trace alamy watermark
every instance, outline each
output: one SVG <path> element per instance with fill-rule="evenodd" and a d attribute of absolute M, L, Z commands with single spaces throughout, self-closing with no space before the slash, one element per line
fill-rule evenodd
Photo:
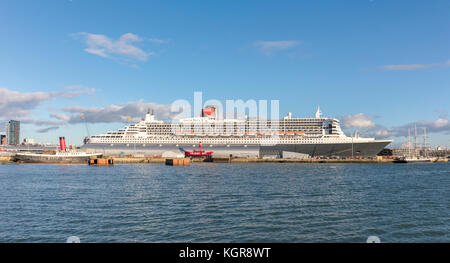
<path fill-rule="evenodd" d="M 261 136 L 261 143 L 272 145 L 278 142 L 280 129 L 279 116 L 279 100 L 259 100 L 257 101 L 252 99 L 245 101 L 240 99 L 236 100 L 225 100 L 225 105 L 222 101 L 213 99 L 203 102 L 203 96 L 202 92 L 194 92 L 194 106 L 188 100 L 176 100 L 171 105 L 171 113 L 178 113 L 173 117 L 171 128 L 173 133 L 177 135 L 208 136 Z"/>
<path fill-rule="evenodd" d="M 80 243 L 81 241 L 79 237 L 77 236 L 71 236 L 67 238 L 66 243 Z"/>
<path fill-rule="evenodd" d="M 379 237 L 377 236 L 370 236 L 368 237 L 366 242 L 369 243 L 381 243 L 381 241 Z"/>

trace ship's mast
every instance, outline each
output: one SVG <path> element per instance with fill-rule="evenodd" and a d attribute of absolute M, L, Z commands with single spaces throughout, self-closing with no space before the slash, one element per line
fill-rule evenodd
<path fill-rule="evenodd" d="M 423 153 L 426 158 L 427 156 L 427 148 L 426 133 L 426 127 L 422 128 L 424 129 L 423 142 Z"/>
<path fill-rule="evenodd" d="M 418 143 L 417 138 L 417 127 L 415 123 L 414 125 L 414 156 L 417 156 L 417 147 Z"/>
<path fill-rule="evenodd" d="M 408 158 L 411 158 L 411 142 L 410 138 L 411 136 L 410 132 L 411 134 L 411 130 L 412 129 L 408 128 Z"/>
<path fill-rule="evenodd" d="M 315 118 L 321 118 L 322 113 L 320 109 L 320 106 L 318 106 L 315 114 Z"/>

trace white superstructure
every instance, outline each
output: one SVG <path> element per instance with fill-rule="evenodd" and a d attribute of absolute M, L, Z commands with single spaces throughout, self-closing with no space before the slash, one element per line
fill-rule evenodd
<path fill-rule="evenodd" d="M 137 123 L 129 125 L 117 131 L 113 131 L 91 137 L 88 143 L 95 144 L 140 144 L 144 146 L 148 144 L 198 144 L 200 140 L 204 145 L 214 145 L 219 144 L 223 145 L 234 144 L 244 145 L 287 144 L 322 144 L 375 142 L 375 138 L 347 137 L 341 129 L 339 119 L 322 117 L 319 107 L 314 118 L 293 118 L 291 113 L 280 120 L 225 119 L 220 121 L 215 113 L 198 117 L 181 119 L 176 122 L 166 122 L 156 119 L 153 113 L 148 112 L 143 120 Z"/>

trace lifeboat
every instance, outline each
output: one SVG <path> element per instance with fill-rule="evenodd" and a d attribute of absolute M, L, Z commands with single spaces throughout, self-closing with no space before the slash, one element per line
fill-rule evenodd
<path fill-rule="evenodd" d="M 302 132 L 295 132 L 296 135 L 304 135 L 306 133 Z"/>
<path fill-rule="evenodd" d="M 273 135 L 275 133 L 271 132 L 266 132 L 263 134 L 268 135 Z"/>
<path fill-rule="evenodd" d="M 294 132 L 286 132 L 286 135 L 294 135 Z"/>
<path fill-rule="evenodd" d="M 285 133 L 283 132 L 278 132 L 275 134 L 280 135 L 285 135 Z"/>
<path fill-rule="evenodd" d="M 185 135 L 185 133 L 181 132 L 177 132 L 176 135 L 181 136 Z"/>
<path fill-rule="evenodd" d="M 245 132 L 245 135 L 250 135 L 254 136 L 255 134 L 255 132 Z"/>

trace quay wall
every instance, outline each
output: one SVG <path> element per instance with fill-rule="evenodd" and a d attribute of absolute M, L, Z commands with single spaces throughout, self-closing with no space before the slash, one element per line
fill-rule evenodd
<path fill-rule="evenodd" d="M 298 159 L 268 158 L 230 158 L 230 163 L 391 163 L 394 161 L 391 159 L 383 159 L 379 160 L 375 159 L 314 159 L 310 158 L 306 159 Z M 118 164 L 137 163 L 165 163 L 165 158 L 157 158 L 145 157 L 141 158 L 129 157 L 113 157 L 114 163 Z M 190 162 L 203 162 L 203 160 L 194 158 Z"/>
<path fill-rule="evenodd" d="M 14 159 L 14 157 L 12 156 L 0 156 L 0 163 L 5 163 L 12 162 Z"/>

